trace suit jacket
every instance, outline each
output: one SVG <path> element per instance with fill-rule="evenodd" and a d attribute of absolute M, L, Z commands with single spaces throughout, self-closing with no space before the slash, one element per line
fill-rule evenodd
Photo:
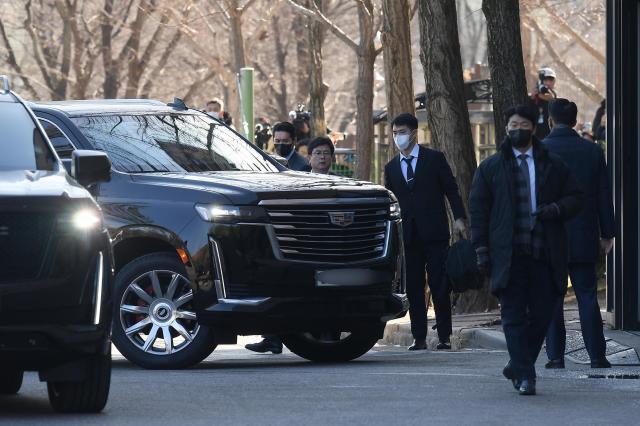
<path fill-rule="evenodd" d="M 507 137 L 496 154 L 484 160 L 476 170 L 470 193 L 469 206 L 472 243 L 476 249 L 484 247 L 489 249 L 492 293 L 497 294 L 507 286 L 510 280 L 513 251 L 514 227 L 516 210 L 515 201 L 515 188 L 513 176 L 513 166 L 516 161 L 510 141 Z M 536 197 L 538 206 L 554 203 L 559 207 L 560 215 L 556 220 L 542 221 L 544 235 L 545 253 L 552 270 L 552 278 L 558 293 L 565 294 L 567 286 L 568 245 L 564 223 L 577 215 L 582 207 L 583 196 L 579 185 L 566 164 L 556 155 L 549 152 L 545 145 L 534 137 L 533 152 L 536 171 Z"/>
<path fill-rule="evenodd" d="M 434 241 L 448 241 L 450 237 L 448 219 L 445 202 L 445 197 L 447 198 L 455 219 L 466 217 L 462 200 L 459 193 L 458 187 L 450 167 L 443 153 L 420 146 L 413 185 L 409 185 L 402 174 L 401 165 L 401 157 L 398 153 L 385 167 L 385 187 L 394 193 L 400 204 L 403 223 L 404 237 L 405 244 L 410 244 L 415 238 L 424 243 Z"/>
<path fill-rule="evenodd" d="M 295 171 L 301 171 L 308 172 L 312 170 L 309 164 L 306 159 L 296 152 L 293 152 L 292 156 L 288 161 L 288 168 Z"/>
<path fill-rule="evenodd" d="M 615 220 L 611 189 L 604 155 L 601 147 L 580 137 L 572 128 L 554 128 L 544 142 L 549 150 L 562 158 L 576 178 L 585 195 L 583 210 L 573 219 L 566 224 L 569 241 L 569 262 L 597 262 L 600 248 L 599 243 L 600 238 L 613 238 L 615 234 Z"/>

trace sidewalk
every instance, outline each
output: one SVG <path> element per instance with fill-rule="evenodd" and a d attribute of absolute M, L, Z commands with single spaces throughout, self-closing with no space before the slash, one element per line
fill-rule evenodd
<path fill-rule="evenodd" d="M 467 348 L 478 348 L 498 350 L 507 350 L 506 342 L 500 323 L 500 315 L 498 310 L 485 313 L 453 315 L 453 332 L 451 340 L 452 350 L 459 350 Z M 640 366 L 640 332 L 629 332 L 618 330 L 613 330 L 605 326 L 604 332 L 607 343 L 607 357 L 614 366 Z M 579 364 L 588 364 L 590 360 L 586 351 L 580 330 L 580 326 L 577 305 L 575 301 L 566 300 L 565 305 L 565 322 L 567 330 L 567 347 L 565 355 L 567 360 Z M 382 343 L 390 345 L 410 346 L 413 340 L 410 329 L 410 321 L 408 315 L 403 318 L 389 322 L 386 327 Z M 429 350 L 434 350 L 438 342 L 436 333 L 430 331 L 427 341 Z M 429 311 L 429 326 L 435 324 L 434 312 Z"/>

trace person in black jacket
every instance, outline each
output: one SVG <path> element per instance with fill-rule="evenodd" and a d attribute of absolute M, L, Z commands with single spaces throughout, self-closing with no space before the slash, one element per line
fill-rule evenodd
<path fill-rule="evenodd" d="M 554 311 L 566 290 L 567 280 L 567 242 L 564 223 L 578 213 L 582 207 L 582 192 L 571 172 L 561 159 L 552 153 L 533 135 L 536 114 L 525 104 L 506 111 L 507 135 L 497 153 L 482 162 L 476 171 L 471 188 L 469 205 L 472 241 L 477 253 L 478 269 L 490 276 L 491 290 L 500 300 L 502 322 L 510 359 L 502 372 L 522 395 L 534 395 L 536 391 L 536 379 L 535 364 Z"/>
<path fill-rule="evenodd" d="M 311 168 L 307 160 L 295 150 L 296 142 L 296 131 L 294 125 L 288 122 L 281 122 L 274 125 L 272 129 L 273 135 L 274 146 L 277 154 L 287 159 L 288 163 L 287 167 L 291 170 L 309 172 Z"/>
<path fill-rule="evenodd" d="M 436 326 L 439 340 L 438 349 L 450 349 L 450 336 L 452 331 L 451 316 L 450 287 L 444 273 L 444 265 L 450 237 L 448 218 L 445 203 L 447 197 L 455 219 L 455 231 L 465 233 L 465 212 L 455 179 L 444 155 L 440 152 L 417 145 L 417 120 L 411 113 L 404 113 L 396 116 L 392 123 L 392 130 L 395 143 L 401 152 L 385 166 L 385 186 L 394 193 L 399 201 L 403 223 L 406 266 L 407 295 L 410 306 L 411 329 L 415 342 L 408 350 L 426 350 L 427 323 L 427 309 L 425 301 L 425 265 L 436 315 Z"/>
<path fill-rule="evenodd" d="M 600 252 L 608 254 L 612 247 L 615 233 L 615 221 L 611 190 L 603 151 L 599 146 L 580 137 L 573 129 L 576 123 L 578 110 L 575 103 L 560 98 L 550 103 L 550 124 L 552 131 L 544 141 L 549 151 L 561 157 L 573 173 L 585 193 L 585 206 L 578 216 L 567 223 L 567 229 L 569 241 L 569 272 L 578 303 L 582 333 L 591 361 L 591 368 L 607 368 L 611 366 L 605 356 L 606 348 L 600 311 L 597 296 L 596 264 Z M 561 303 L 557 308 L 546 338 L 546 351 L 549 359 L 546 368 L 564 368 L 564 359 L 566 332 L 564 323 L 563 308 Z"/>

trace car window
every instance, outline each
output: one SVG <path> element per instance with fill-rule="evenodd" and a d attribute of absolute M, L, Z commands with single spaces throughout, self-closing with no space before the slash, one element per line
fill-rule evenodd
<path fill-rule="evenodd" d="M 45 119 L 39 119 L 39 120 L 58 155 L 62 159 L 70 159 L 75 148 L 70 141 L 59 127 L 53 123 Z"/>
<path fill-rule="evenodd" d="M 114 167 L 118 171 L 134 173 L 147 172 L 195 172 L 218 171 L 268 171 L 277 172 L 278 168 L 264 157 L 263 153 L 229 129 L 204 115 L 186 114 L 168 114 L 166 115 L 126 115 L 92 116 L 73 118 L 74 122 L 96 149 L 106 151 Z"/>
<path fill-rule="evenodd" d="M 25 107 L 19 103 L 0 102 L 0 171 L 15 170 L 42 170 L 53 171 L 56 163 L 55 157 L 49 146 L 32 119 Z"/>

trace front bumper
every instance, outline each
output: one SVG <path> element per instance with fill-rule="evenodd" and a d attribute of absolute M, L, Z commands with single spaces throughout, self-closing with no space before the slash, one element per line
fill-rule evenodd
<path fill-rule="evenodd" d="M 324 331 L 333 329 L 343 331 L 354 331 L 360 329 L 369 329 L 377 324 L 382 328 L 387 321 L 404 316 L 408 308 L 408 302 L 405 294 L 392 294 L 385 296 L 344 296 L 340 295 L 320 297 L 296 297 L 292 298 L 276 297 L 229 299 L 222 299 L 217 303 L 198 313 L 198 319 L 201 324 L 224 330 L 227 333 L 240 335 L 247 334 L 276 334 L 298 332 Z"/>
<path fill-rule="evenodd" d="M 108 354 L 110 346 L 110 323 L 98 325 L 40 325 L 18 326 L 0 326 L 0 363 L 25 370 L 39 370 L 79 359 L 87 355 L 100 354 Z"/>

